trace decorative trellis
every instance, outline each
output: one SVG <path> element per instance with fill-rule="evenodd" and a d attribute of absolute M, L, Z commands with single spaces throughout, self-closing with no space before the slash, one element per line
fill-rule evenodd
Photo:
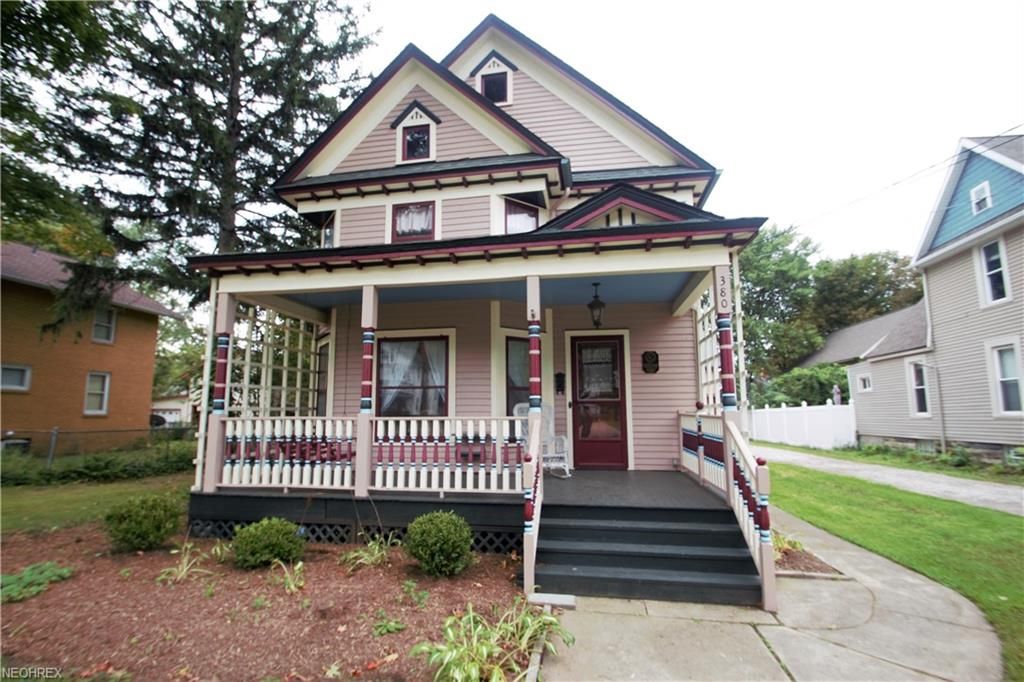
<path fill-rule="evenodd" d="M 313 322 L 285 316 L 275 310 L 239 303 L 229 360 L 226 410 L 229 416 L 257 417 L 315 416 L 317 407 L 319 340 L 328 330 Z"/>
<path fill-rule="evenodd" d="M 716 415 L 722 413 L 720 374 L 720 360 L 715 306 L 710 289 L 704 292 L 694 307 L 696 322 L 699 398 L 705 405 L 705 412 Z M 747 373 L 743 332 L 743 320 L 738 262 L 734 259 L 732 264 L 733 306 L 732 320 L 735 376 L 736 374 L 738 406 L 742 411 L 747 405 Z"/>

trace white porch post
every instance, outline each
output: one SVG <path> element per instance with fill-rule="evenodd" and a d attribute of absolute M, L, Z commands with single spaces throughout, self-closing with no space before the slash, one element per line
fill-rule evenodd
<path fill-rule="evenodd" d="M 215 365 L 212 410 L 207 420 L 204 466 L 202 492 L 215 492 L 220 476 L 225 448 L 224 419 L 227 410 L 229 397 L 226 390 L 229 379 L 228 374 L 229 358 L 231 346 L 231 337 L 235 321 L 236 300 L 233 294 L 217 293 L 216 304 L 211 314 L 215 336 Z"/>
<path fill-rule="evenodd" d="M 373 373 L 375 353 L 375 334 L 378 322 L 378 311 L 379 301 L 377 288 L 371 284 L 362 288 L 361 322 L 362 332 L 362 370 L 360 404 L 360 412 L 357 418 L 356 450 L 355 455 L 355 496 L 360 497 L 368 497 L 371 472 L 371 465 L 373 430 L 374 398 Z"/>

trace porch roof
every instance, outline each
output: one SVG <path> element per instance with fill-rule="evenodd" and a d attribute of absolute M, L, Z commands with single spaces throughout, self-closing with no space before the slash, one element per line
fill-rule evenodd
<path fill-rule="evenodd" d="M 603 252 L 689 247 L 705 245 L 744 246 L 753 239 L 766 218 L 695 219 L 685 221 L 578 230 L 555 233 L 540 231 L 516 235 L 504 235 L 398 244 L 385 244 L 338 248 L 326 248 L 285 252 L 254 252 L 190 257 L 188 267 L 216 276 L 235 274 L 249 275 L 259 272 L 305 271 L 319 269 L 329 272 L 340 268 L 391 267 L 401 264 L 455 264 L 464 260 L 486 260 L 509 258 L 527 258 L 534 255 L 558 255 L 591 252 L 597 255 Z"/>

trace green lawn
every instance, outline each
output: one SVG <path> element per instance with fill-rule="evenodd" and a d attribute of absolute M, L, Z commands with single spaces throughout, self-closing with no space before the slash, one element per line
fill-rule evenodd
<path fill-rule="evenodd" d="M 823 473 L 792 465 L 772 464 L 772 503 L 831 533 L 897 562 L 959 592 L 979 606 L 996 629 L 1002 641 L 1006 679 L 1024 681 L 1024 518 L 1000 512 L 908 492 L 848 477 Z"/>
<path fill-rule="evenodd" d="M 957 467 L 940 459 L 938 455 L 930 455 L 925 453 L 893 451 L 878 452 L 861 450 L 827 450 L 761 441 L 751 441 L 756 445 L 771 447 L 838 459 L 888 466 L 898 468 L 939 473 L 962 478 L 1009 484 L 1024 485 L 1024 467 L 1008 467 L 1001 465 L 973 464 L 961 467 Z"/>
<path fill-rule="evenodd" d="M 157 492 L 171 492 L 185 495 L 194 480 L 193 471 L 171 475 L 109 483 L 75 483 L 63 485 L 5 487 L 0 498 L 0 516 L 3 532 L 22 530 L 45 530 L 57 527 L 72 526 L 100 519 L 112 505 L 129 496 Z"/>

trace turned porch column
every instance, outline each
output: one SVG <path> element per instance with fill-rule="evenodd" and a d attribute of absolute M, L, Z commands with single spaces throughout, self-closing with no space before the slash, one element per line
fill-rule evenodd
<path fill-rule="evenodd" d="M 237 304 L 234 294 L 217 293 L 215 306 L 211 313 L 215 338 L 214 351 L 214 377 L 211 412 L 207 420 L 204 468 L 202 490 L 206 492 L 214 492 L 219 481 L 225 447 L 224 420 L 226 414 L 228 397 L 227 393 L 229 357 Z"/>
<path fill-rule="evenodd" d="M 714 282 L 713 289 L 715 301 L 720 358 L 721 402 L 724 411 L 728 412 L 737 411 L 737 399 L 733 353 L 732 328 L 732 295 L 730 270 L 728 265 L 714 267 Z"/>
<path fill-rule="evenodd" d="M 355 463 L 355 496 L 360 497 L 368 497 L 371 472 L 371 464 L 373 433 L 374 396 L 373 373 L 376 343 L 375 336 L 378 320 L 379 301 L 377 287 L 368 284 L 362 290 L 361 322 L 362 332 L 362 367 L 360 401 L 360 410 L 357 420 Z"/>
<path fill-rule="evenodd" d="M 527 453 L 523 469 L 524 519 L 524 591 L 531 595 L 535 586 L 535 572 L 537 537 L 537 508 L 541 502 L 542 491 L 540 478 L 542 474 L 541 432 L 544 427 L 542 408 L 541 320 L 542 312 L 540 295 L 540 281 L 538 276 L 528 276 L 527 281 L 527 317 L 529 352 L 529 407 L 527 431 L 529 435 Z"/>

